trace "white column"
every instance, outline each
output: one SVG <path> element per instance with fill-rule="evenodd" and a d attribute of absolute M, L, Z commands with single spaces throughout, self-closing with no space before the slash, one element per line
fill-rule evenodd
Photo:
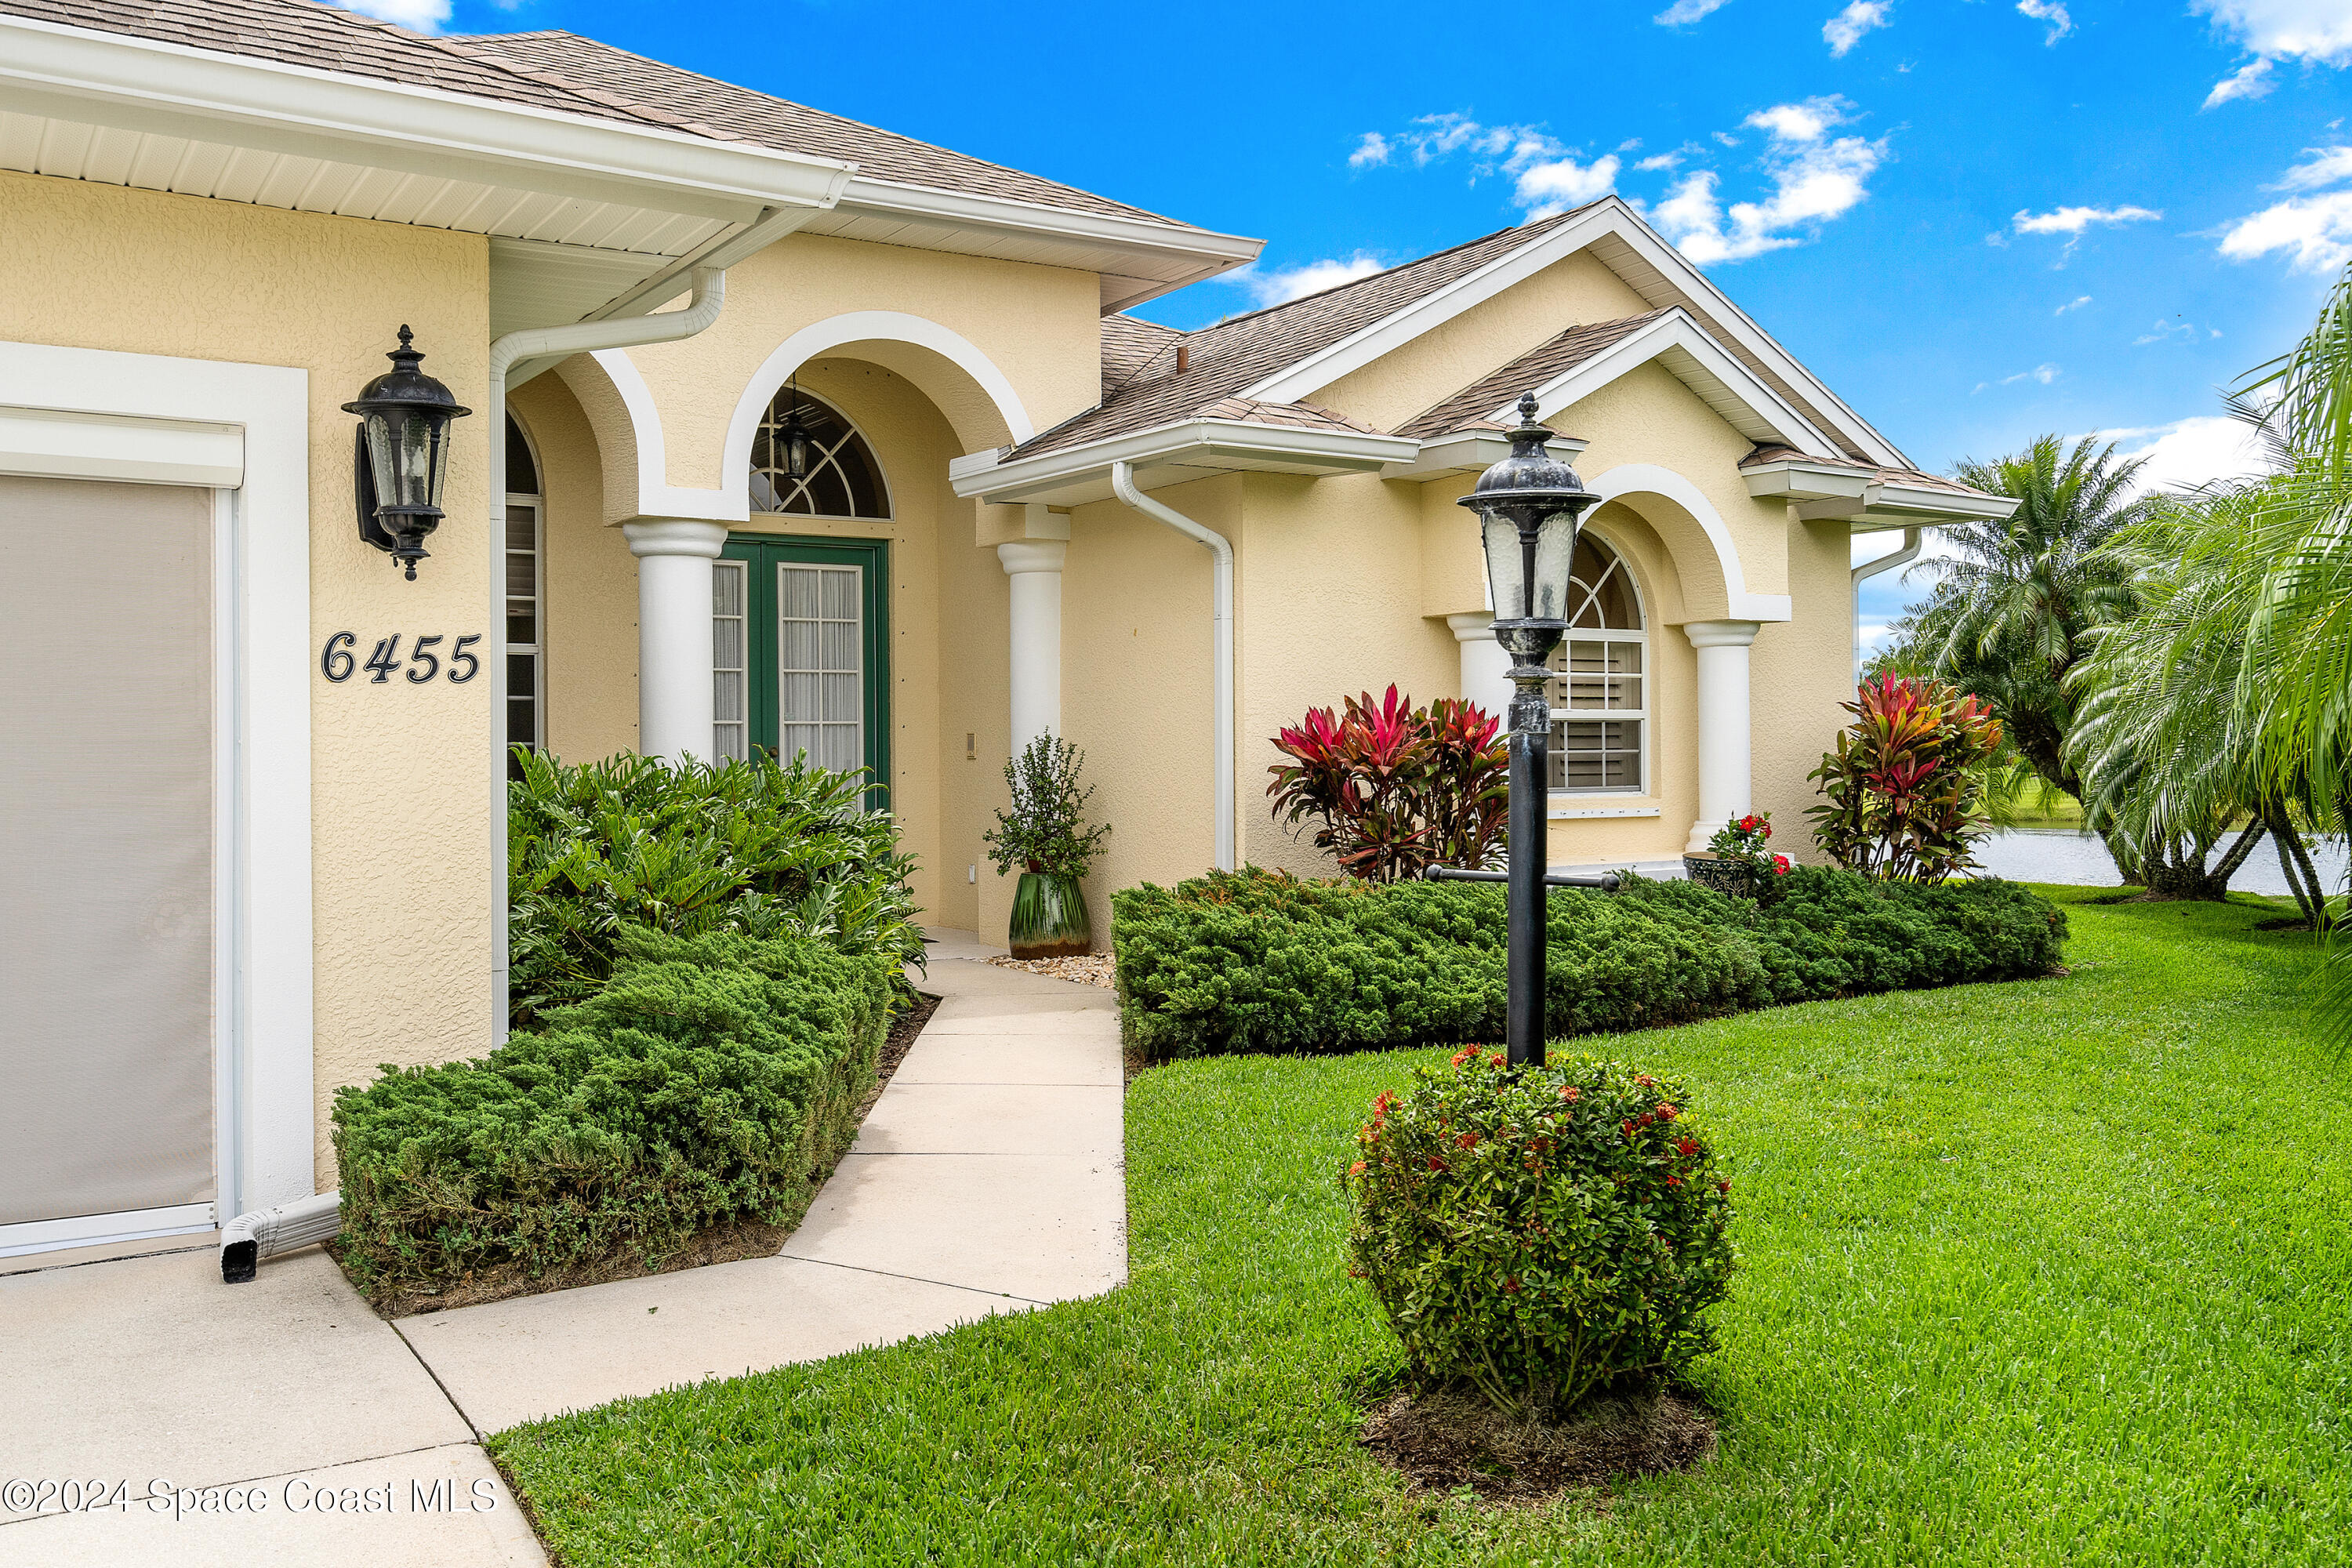
<path fill-rule="evenodd" d="M 714 738 L 713 562 L 724 548 L 728 532 L 721 523 L 689 520 L 641 520 L 623 525 L 631 551 L 639 560 L 639 753 L 675 761 L 712 755 Z"/>
<path fill-rule="evenodd" d="M 1507 710 L 1515 691 L 1507 675 L 1512 661 L 1493 636 L 1491 611 L 1447 615 L 1446 621 L 1459 646 L 1461 697 L 1479 706 L 1494 718 L 1507 723 Z"/>
<path fill-rule="evenodd" d="M 1727 821 L 1748 814 L 1751 808 L 1751 731 L 1749 649 L 1759 629 L 1759 622 L 1726 621 L 1687 623 L 1681 628 L 1696 650 L 1698 809 L 1685 852 L 1706 850 L 1709 839 Z"/>
<path fill-rule="evenodd" d="M 996 552 L 1010 580 L 1010 674 L 1012 746 L 1016 754 L 1042 733 L 1061 733 L 1061 629 L 1062 574 L 1068 545 L 1064 541 L 1030 539 L 1000 544 Z"/>

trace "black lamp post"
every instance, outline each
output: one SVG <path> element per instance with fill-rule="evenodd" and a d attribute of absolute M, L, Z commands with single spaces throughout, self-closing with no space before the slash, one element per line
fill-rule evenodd
<path fill-rule="evenodd" d="M 457 404 L 446 386 L 417 367 L 425 355 L 411 347 L 412 330 L 404 323 L 398 333 L 400 347 L 386 353 L 395 368 L 372 381 L 343 410 L 362 416 L 356 436 L 355 482 L 359 532 L 365 542 L 391 554 L 413 582 L 417 562 L 428 555 L 422 543 L 445 517 L 440 503 L 447 477 L 448 426 L 471 411 Z"/>
<path fill-rule="evenodd" d="M 1545 694 L 1548 659 L 1564 637 L 1572 562 L 1581 514 L 1598 502 L 1570 465 L 1549 455 L 1546 443 L 1556 433 L 1536 423 L 1537 404 L 1532 394 L 1522 395 L 1511 454 L 1485 470 L 1473 492 L 1458 503 L 1479 513 L 1497 641 L 1514 660 L 1508 675 L 1517 689 L 1508 712 L 1507 1046 L 1509 1063 L 1542 1065 L 1545 1037 L 1546 885 L 1584 885 L 1614 888 L 1616 878 L 1572 879 L 1547 875 L 1549 709 Z"/>

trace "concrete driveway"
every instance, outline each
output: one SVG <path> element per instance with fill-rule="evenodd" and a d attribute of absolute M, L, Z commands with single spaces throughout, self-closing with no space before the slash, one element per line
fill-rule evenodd
<path fill-rule="evenodd" d="M 563 1411 L 943 1331 L 984 1316 L 1102 1292 L 1125 1278 L 1121 1064 L 1113 994 L 985 964 L 988 949 L 961 933 L 937 932 L 927 988 L 945 999 L 782 1255 L 383 1322 L 317 1248 L 267 1262 L 254 1285 L 224 1287 L 211 1245 L 129 1257 L 0 1258 L 0 1564 L 364 1563 L 373 1568 L 545 1563 L 543 1552 L 479 1443 L 484 1434 Z"/>

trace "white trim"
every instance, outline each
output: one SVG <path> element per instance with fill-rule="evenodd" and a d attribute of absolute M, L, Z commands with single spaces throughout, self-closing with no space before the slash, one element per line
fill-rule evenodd
<path fill-rule="evenodd" d="M 234 489 L 243 482 L 243 437 L 237 426 L 210 421 L 137 418 L 85 410 L 0 407 L 0 475 Z"/>
<path fill-rule="evenodd" d="M 215 1203 L 208 1202 L 149 1209 L 0 1225 L 0 1259 L 80 1247 L 111 1245 L 179 1235 L 204 1233 L 218 1228 Z"/>
<path fill-rule="evenodd" d="M 1254 261 L 1266 242 L 1139 216 L 1090 213 L 1021 201 L 900 184 L 860 174 L 853 175 L 840 195 L 839 205 L 953 223 L 961 228 L 997 228 L 1013 234 L 1054 236 L 1115 249 L 1160 256 L 1172 255 L 1211 263 L 1198 276 L 1210 276 Z"/>
<path fill-rule="evenodd" d="M 1670 288 L 1697 302 L 1707 327 L 1717 330 L 1802 394 L 1819 396 L 1819 413 L 1875 460 L 1893 467 L 1909 467 L 1907 459 L 1781 347 L 1618 197 L 1611 195 L 1586 212 L 1350 335 L 1244 390 L 1239 395 L 1267 401 L 1295 403 L 1597 241 L 1613 237 L 1660 274 Z"/>
<path fill-rule="evenodd" d="M 1663 809 L 1656 805 L 1595 806 L 1573 806 L 1562 803 L 1572 800 L 1592 798 L 1589 795 L 1571 795 L 1565 792 L 1553 792 L 1546 813 L 1550 820 L 1570 820 L 1660 817 Z"/>
<path fill-rule="evenodd" d="M 1698 395 L 1741 434 L 1759 445 L 1779 442 L 1824 458 L 1838 450 L 1833 441 L 1705 331 L 1688 313 L 1677 308 L 1612 344 L 1535 390 L 1542 416 L 1548 418 L 1654 360 Z M 1494 422 L 1507 422 L 1515 415 L 1516 396 L 1483 416 Z"/>
<path fill-rule="evenodd" d="M 1315 475 L 1371 471 L 1412 459 L 1419 445 L 1410 437 L 1199 417 L 1007 463 L 996 450 L 950 459 L 948 471 L 956 494 L 1000 502 L 1045 500 L 1067 505 L 1108 495 L 1100 477 L 1115 463 L 1176 470 L 1138 486 L 1149 489 L 1199 476 L 1183 469 L 1276 471 Z"/>
<path fill-rule="evenodd" d="M 0 17 L 0 84 L 12 111 L 503 186 L 514 186 L 745 224 L 771 205 L 832 206 L 855 169 L 846 162 L 697 136 L 648 124 L 594 117 L 10 16 Z"/>
<path fill-rule="evenodd" d="M 1578 627 L 1573 622 L 1587 605 L 1577 604 L 1558 651 L 1563 667 L 1555 674 L 1566 697 L 1573 682 L 1570 647 L 1577 642 L 1622 643 L 1640 647 L 1643 700 L 1637 710 L 1549 708 L 1551 724 L 1630 722 L 1639 724 L 1638 780 L 1634 786 L 1577 790 L 1547 786 L 1547 802 L 1653 797 L 1656 792 L 1654 773 L 1657 724 L 1653 700 L 1658 691 L 1652 635 L 1653 616 L 1631 553 L 1603 527 L 1587 523 L 1581 530 L 1607 551 L 1612 562 L 1610 570 L 1622 574 L 1635 600 L 1634 611 L 1639 624 L 1634 628 Z M 1587 587 L 1587 602 L 1597 601 L 1600 584 Z"/>
<path fill-rule="evenodd" d="M 1498 431 L 1460 431 L 1420 441 L 1418 454 L 1410 461 L 1383 465 L 1382 478 L 1428 482 L 1451 476 L 1480 472 L 1510 454 L 1511 437 Z M 1547 443 L 1548 452 L 1572 464 L 1590 446 L 1584 439 L 1555 435 Z"/>
<path fill-rule="evenodd" d="M 1587 482 L 1603 504 L 1636 493 L 1655 493 L 1681 507 L 1698 522 L 1713 548 L 1725 580 L 1728 607 L 1723 618 L 1768 622 L 1788 621 L 1794 617 L 1790 595 L 1749 594 L 1746 588 L 1744 570 L 1726 523 L 1708 500 L 1685 478 L 1659 465 L 1621 464 Z"/>
<path fill-rule="evenodd" d="M 225 426 L 242 431 L 241 485 L 216 505 L 215 582 L 233 592 L 215 609 L 226 722 L 218 724 L 226 867 L 215 880 L 221 917 L 215 1047 L 229 1122 L 215 1137 L 217 1207 L 227 1214 L 314 1192 L 310 707 L 309 376 L 299 369 L 0 342 L 0 387 L 35 405 L 124 416 L 117 428 L 128 444 L 156 420 Z M 112 460 L 131 465 L 143 459 L 129 444 Z M 58 424 L 83 434 L 107 426 Z"/>

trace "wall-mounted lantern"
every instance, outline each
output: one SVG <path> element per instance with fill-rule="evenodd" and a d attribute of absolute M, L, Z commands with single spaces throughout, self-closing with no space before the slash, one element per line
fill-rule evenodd
<path fill-rule="evenodd" d="M 413 582 L 417 562 L 428 554 L 422 543 L 445 517 L 440 503 L 447 475 L 449 425 L 471 411 L 457 404 L 447 387 L 418 368 L 424 353 L 411 347 L 412 330 L 405 323 L 398 330 L 400 347 L 386 353 L 395 368 L 372 381 L 343 410 L 362 416 L 356 436 L 355 484 L 359 534 L 366 542 L 391 554 Z"/>
<path fill-rule="evenodd" d="M 776 437 L 782 447 L 782 470 L 789 479 L 799 482 L 809 478 L 811 451 L 810 437 L 797 403 L 796 376 L 788 384 L 789 402 L 785 419 Z"/>

